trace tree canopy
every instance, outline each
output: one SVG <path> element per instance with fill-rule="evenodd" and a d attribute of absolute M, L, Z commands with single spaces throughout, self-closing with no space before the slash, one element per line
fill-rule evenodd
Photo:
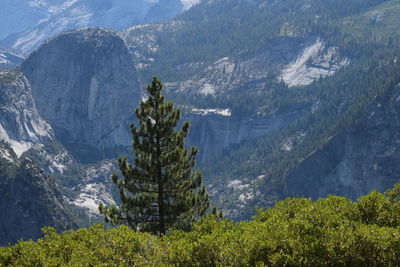
<path fill-rule="evenodd" d="M 166 102 L 162 93 L 163 84 L 155 76 L 151 84 L 147 86 L 148 98 L 142 101 L 136 112 L 139 128 L 131 123 L 131 130 L 133 137 L 133 148 L 135 155 L 134 165 L 129 164 L 125 157 L 119 158 L 119 166 L 123 177 L 119 179 L 118 175 L 113 175 L 113 181 L 119 188 L 122 204 L 118 209 L 115 205 L 106 207 L 100 204 L 100 212 L 105 215 L 105 220 L 114 224 L 124 223 L 137 230 L 160 234 L 165 234 L 167 229 L 171 227 L 188 229 L 194 220 L 205 213 L 209 206 L 208 196 L 205 188 L 202 184 L 202 175 L 199 170 L 195 171 L 195 158 L 198 151 L 195 147 L 185 148 L 185 140 L 189 131 L 189 122 L 185 121 L 181 129 L 176 131 L 181 114 L 179 109 L 174 109 L 173 102 Z"/>
<path fill-rule="evenodd" d="M 99 265 L 124 266 L 398 266 L 400 261 L 400 184 L 383 194 L 375 191 L 354 201 L 344 197 L 331 196 L 315 201 L 305 198 L 290 198 L 276 203 L 275 207 L 264 210 L 259 208 L 253 220 L 236 223 L 228 219 L 219 219 L 212 215 L 208 215 L 195 222 L 192 231 L 172 230 L 161 237 L 134 231 L 126 226 L 105 230 L 100 226 L 57 234 L 54 229 L 46 228 L 44 238 L 37 241 L 22 241 L 12 247 L 0 248 L 0 265 L 10 266 L 95 266 Z"/>

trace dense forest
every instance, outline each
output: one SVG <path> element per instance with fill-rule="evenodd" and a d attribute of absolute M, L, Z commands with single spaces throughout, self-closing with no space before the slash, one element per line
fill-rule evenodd
<path fill-rule="evenodd" d="M 398 1 L 348 1 L 346 5 L 338 1 L 311 1 L 307 8 L 299 8 L 300 2 L 280 1 L 274 3 L 270 10 L 263 6 L 250 17 L 259 23 L 264 30 L 241 29 L 254 34 L 236 36 L 243 41 L 228 42 L 233 44 L 239 43 L 249 51 L 257 51 L 256 47 L 248 48 L 251 44 L 243 44 L 244 41 L 261 46 L 282 35 L 293 35 L 297 38 L 308 36 L 321 36 L 327 43 L 340 48 L 340 53 L 348 57 L 351 63 L 333 76 L 319 80 L 307 86 L 289 87 L 279 80 L 273 79 L 263 88 L 248 88 L 243 91 L 234 91 L 227 94 L 202 96 L 188 93 L 171 93 L 170 98 L 183 106 L 192 106 L 204 108 L 230 108 L 234 117 L 247 118 L 308 110 L 317 102 L 320 108 L 295 121 L 283 129 L 256 139 L 234 146 L 201 165 L 207 179 L 223 184 L 235 179 L 243 181 L 247 177 L 252 177 L 251 186 L 256 189 L 260 189 L 262 197 L 256 197 L 246 208 L 241 218 L 251 218 L 251 207 L 258 204 L 267 205 L 288 195 L 286 189 L 286 177 L 292 169 L 311 155 L 322 148 L 337 134 L 344 130 L 361 123 L 361 117 L 366 108 L 374 101 L 385 98 L 400 81 L 400 70 L 397 59 L 400 52 L 399 39 L 400 33 L 397 26 L 400 21 L 398 15 L 400 8 Z M 287 151 L 281 149 L 285 140 L 293 140 L 295 149 Z M 230 208 L 226 196 L 222 199 L 213 199 L 221 206 Z M 216 45 L 213 50 L 208 51 L 206 55 L 215 55 L 214 59 L 221 56 Z M 271 10 L 288 14 L 282 17 L 272 16 Z M 263 17 L 273 18 L 268 27 L 264 25 Z M 198 14 L 194 9 L 181 18 Z M 241 10 L 240 4 L 233 4 L 229 8 Z M 375 17 L 384 14 L 382 22 L 377 23 Z M 251 52 L 241 52 L 235 56 L 244 57 Z M 312 18 L 311 14 L 319 14 L 314 21 L 303 18 Z M 211 23 L 212 18 L 198 23 Z M 219 40 L 211 44 L 227 42 Z M 253 177 L 265 177 L 259 181 Z M 293 33 L 286 32 L 289 27 Z M 294 30 L 290 25 L 297 25 Z M 338 11 L 341 6 L 347 7 Z M 282 32 L 284 24 L 286 30 Z M 235 32 L 242 31 L 236 28 Z M 223 16 L 217 18 L 224 20 Z"/>
<path fill-rule="evenodd" d="M 19 266 L 182 266 L 397 266 L 400 261 L 400 184 L 382 194 L 374 191 L 354 202 L 346 198 L 333 196 L 315 201 L 304 198 L 290 198 L 276 203 L 275 207 L 265 210 L 258 208 L 253 220 L 236 223 L 228 219 L 218 219 L 209 214 L 196 222 L 191 231 L 171 230 L 165 235 L 159 237 L 145 233 L 136 232 L 125 226 L 106 230 L 100 225 L 60 234 L 51 228 L 44 228 L 45 237 L 36 241 L 21 241 L 12 247 L 0 248 L 0 264 Z"/>
<path fill-rule="evenodd" d="M 366 36 L 379 40 L 387 36 L 388 32 L 394 39 L 393 33 L 399 30 L 394 26 L 398 20 L 395 10 L 399 8 L 397 1 L 377 0 L 369 0 L 365 1 L 353 0 L 324 1 L 320 0 L 299 1 L 291 0 L 286 1 L 262 0 L 248 1 L 244 0 L 236 1 L 223 0 L 219 1 L 203 1 L 186 12 L 174 18 L 178 26 L 166 31 L 158 31 L 155 36 L 158 49 L 149 53 L 146 44 L 137 44 L 139 53 L 156 59 L 153 63 L 149 62 L 150 67 L 140 71 L 141 78 L 145 80 L 155 73 L 164 81 L 181 80 L 189 77 L 211 63 L 223 57 L 245 57 L 262 49 L 275 39 L 282 36 L 293 37 L 319 36 L 342 48 L 342 43 L 338 43 L 339 39 L 351 43 L 356 39 L 362 39 Z M 382 4 L 392 11 L 385 15 L 391 18 L 389 25 L 374 26 L 370 21 L 368 15 L 360 16 L 360 14 L 368 14 L 371 9 L 379 7 Z M 179 65 L 189 63 L 201 63 L 199 68 L 180 70 Z M 371 30 L 377 34 L 372 35 Z M 369 38 L 363 41 L 369 42 Z"/>

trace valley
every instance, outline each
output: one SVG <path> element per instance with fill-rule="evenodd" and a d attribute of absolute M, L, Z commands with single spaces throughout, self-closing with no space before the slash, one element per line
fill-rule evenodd
<path fill-rule="evenodd" d="M 234 221 L 249 220 L 255 213 L 254 206 L 272 207 L 276 201 L 291 197 L 301 196 L 318 199 L 332 194 L 349 197 L 352 201 L 374 189 L 382 192 L 400 182 L 399 172 L 400 148 L 399 134 L 400 64 L 399 1 L 393 0 L 279 1 L 266 0 L 138 1 L 112 1 L 108 4 L 96 6 L 93 1 L 60 1 L 54 5 L 41 1 L 32 1 L 15 9 L 14 20 L 28 12 L 32 15 L 23 22 L 17 32 L 8 32 L 0 27 L 1 44 L 8 47 L 0 50 L 0 114 L 0 137 L 6 148 L 0 151 L 1 160 L 7 165 L 15 161 L 13 175 L 26 182 L 19 173 L 24 161 L 33 162 L 34 176 L 44 180 L 45 203 L 53 203 L 58 208 L 51 214 L 60 214 L 63 223 L 38 220 L 35 225 L 49 225 L 61 229 L 83 227 L 102 220 L 97 207 L 101 203 L 107 205 L 120 202 L 118 192 L 110 178 L 112 173 L 118 172 L 118 156 L 125 156 L 132 161 L 130 123 L 135 123 L 134 110 L 145 96 L 145 88 L 154 74 L 164 82 L 166 98 L 174 102 L 183 112 L 183 118 L 191 123 L 187 144 L 198 147 L 197 167 L 203 171 L 205 183 L 212 202 Z M 19 238 L 37 238 L 39 234 L 33 230 L 20 236 L 4 236 L 5 240 L 14 242 Z M 0 221 L 1 229 L 8 229 L 9 221 Z"/>

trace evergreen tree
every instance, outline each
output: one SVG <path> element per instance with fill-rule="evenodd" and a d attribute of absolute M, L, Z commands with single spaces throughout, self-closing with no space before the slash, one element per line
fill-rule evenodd
<path fill-rule="evenodd" d="M 139 127 L 138 129 L 131 123 L 131 130 L 133 137 L 133 147 L 135 155 L 134 165 L 129 164 L 124 156 L 119 159 L 119 166 L 123 176 L 121 179 L 115 173 L 112 178 L 114 183 L 118 185 L 122 203 L 120 207 L 99 205 L 100 212 L 105 216 L 105 221 L 114 224 L 126 224 L 134 229 L 156 233 L 160 235 L 164 234 L 168 228 L 173 227 L 187 229 L 197 217 L 203 215 L 209 206 L 208 196 L 205 188 L 202 184 L 202 175 L 200 171 L 194 171 L 195 157 L 198 151 L 195 147 L 185 148 L 185 142 L 189 129 L 189 122 L 185 121 L 180 131 L 175 129 L 181 117 L 180 110 L 174 109 L 173 102 L 165 102 L 162 92 L 163 84 L 154 77 L 152 83 L 147 87 L 148 99 L 141 102 L 140 106 L 136 111 Z"/>

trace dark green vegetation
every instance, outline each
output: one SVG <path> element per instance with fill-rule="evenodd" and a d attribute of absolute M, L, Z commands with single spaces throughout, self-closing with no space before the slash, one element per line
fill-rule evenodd
<path fill-rule="evenodd" d="M 400 80 L 400 65 L 392 59 L 400 54 L 400 48 L 376 51 L 372 58 L 363 59 L 337 74 L 333 77 L 322 80 L 304 88 L 288 88 L 286 98 L 280 102 L 280 108 L 294 108 L 289 103 L 304 101 L 304 105 L 319 101 L 320 105 L 319 109 L 279 131 L 245 143 L 225 154 L 223 158 L 212 164 L 204 163 L 204 171 L 207 177 L 212 175 L 212 179 L 221 181 L 235 177 L 265 175 L 264 179 L 257 182 L 256 188 L 261 188 L 263 199 L 257 199 L 249 205 L 268 205 L 275 196 L 281 197 L 287 195 L 285 178 L 291 170 L 308 157 L 326 145 L 332 137 L 344 130 L 361 122 L 360 118 L 366 108 L 377 98 L 384 99 L 395 87 Z M 302 135 L 299 142 L 295 145 L 293 150 L 287 151 L 282 149 L 282 145 L 289 137 L 296 141 L 299 135 Z M 226 198 L 222 201 L 226 204 Z M 289 105 L 285 105 L 287 100 Z"/>
<path fill-rule="evenodd" d="M 255 117 L 261 114 L 271 116 L 288 112 L 297 112 L 310 109 L 314 103 L 319 103 L 319 108 L 281 130 L 231 148 L 222 155 L 203 163 L 201 167 L 208 183 L 226 185 L 228 181 L 244 179 L 250 177 L 252 190 L 261 193 L 247 204 L 239 218 L 250 218 L 251 207 L 255 205 L 271 205 L 273 201 L 290 195 L 286 178 L 293 169 L 328 144 L 336 135 L 362 123 L 362 116 L 369 105 L 378 99 L 385 99 L 400 81 L 400 68 L 398 62 L 400 51 L 400 43 L 399 18 L 400 6 L 398 1 L 360 1 L 356 0 L 344 1 L 314 1 L 222 1 L 206 2 L 179 17 L 184 23 L 174 31 L 160 34 L 160 48 L 156 55 L 160 60 L 155 62 L 148 71 L 158 71 L 167 77 L 173 77 L 177 80 L 186 79 L 178 74 L 176 66 L 185 62 L 202 62 L 206 65 L 222 57 L 228 56 L 242 60 L 257 53 L 270 43 L 281 38 L 305 38 L 320 37 L 330 45 L 339 47 L 340 53 L 349 58 L 351 64 L 336 74 L 307 86 L 289 88 L 273 77 L 268 82 L 263 88 L 247 88 L 243 91 L 231 92 L 217 96 L 207 96 L 184 94 L 171 94 L 171 98 L 179 104 L 207 108 L 231 108 L 233 116 L 243 119 Z M 214 200 L 225 209 L 238 209 L 232 203 L 233 197 L 218 191 Z M 282 144 L 288 140 L 294 140 L 294 148 L 290 151 L 282 150 Z M 194 73 L 205 66 L 200 64 L 199 69 L 193 68 Z M 206 60 L 200 59 L 202 54 L 208 55 Z M 167 51 L 172 58 L 167 62 Z M 225 10 L 217 15 L 211 12 Z M 206 41 L 199 41 L 196 36 Z"/>
<path fill-rule="evenodd" d="M 382 194 L 374 191 L 355 202 L 343 197 L 332 196 L 316 201 L 304 198 L 292 198 L 278 202 L 274 208 L 265 210 L 259 209 L 252 221 L 235 223 L 228 219 L 220 220 L 210 215 L 203 218 L 196 222 L 192 231 L 169 230 L 165 236 L 157 237 L 149 234 L 136 232 L 125 226 L 114 229 L 105 230 L 100 226 L 57 234 L 52 228 L 44 228 L 45 237 L 36 242 L 22 241 L 12 247 L 0 248 L 0 264 L 7 266 L 97 266 L 101 265 L 120 266 L 277 266 L 398 266 L 400 259 L 400 184 Z"/>
<path fill-rule="evenodd" d="M 134 124 L 130 124 L 133 137 L 133 148 L 135 155 L 134 166 L 130 165 L 125 157 L 119 158 L 119 166 L 124 178 L 113 175 L 113 182 L 118 186 L 122 203 L 121 207 L 100 205 L 99 210 L 105 217 L 106 222 L 117 224 L 128 224 L 131 228 L 163 235 L 170 227 L 188 229 L 196 218 L 203 215 L 209 206 L 208 196 L 202 181 L 202 175 L 200 171 L 194 171 L 195 158 L 198 151 L 195 147 L 185 148 L 185 140 L 189 131 L 189 122 L 184 122 L 181 131 L 175 130 L 181 117 L 179 109 L 174 109 L 173 102 L 165 102 L 162 94 L 163 84 L 154 77 L 152 83 L 147 86 L 148 98 L 140 103 L 140 108 L 136 109 L 136 114 L 140 128 L 136 128 Z"/>

